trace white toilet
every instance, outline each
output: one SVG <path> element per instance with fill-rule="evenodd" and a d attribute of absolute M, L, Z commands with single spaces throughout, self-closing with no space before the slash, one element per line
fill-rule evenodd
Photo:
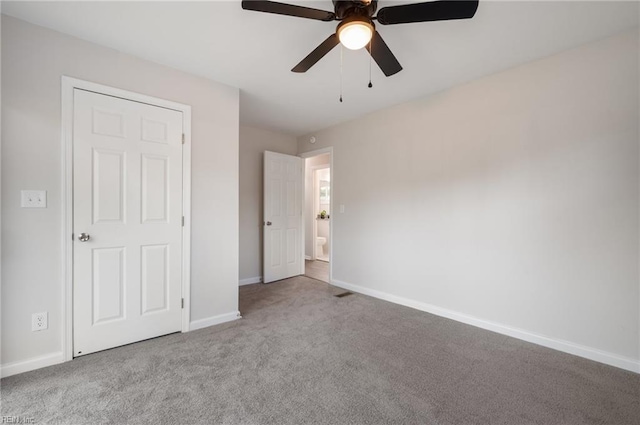
<path fill-rule="evenodd" d="M 316 256 L 319 257 L 323 257 L 324 255 L 324 250 L 323 248 L 327 241 L 325 237 L 317 237 L 317 243 Z"/>

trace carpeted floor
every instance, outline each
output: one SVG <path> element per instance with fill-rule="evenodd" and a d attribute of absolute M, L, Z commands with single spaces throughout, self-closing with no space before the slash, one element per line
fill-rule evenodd
<path fill-rule="evenodd" d="M 251 285 L 240 288 L 242 320 L 185 334 L 176 334 L 82 357 L 71 362 L 3 379 L 1 414 L 34 418 L 37 423 L 86 424 L 390 424 L 640 424 L 640 376 L 404 307 L 356 294 L 340 298 L 332 296 L 343 291 L 304 276 L 266 285 Z"/>

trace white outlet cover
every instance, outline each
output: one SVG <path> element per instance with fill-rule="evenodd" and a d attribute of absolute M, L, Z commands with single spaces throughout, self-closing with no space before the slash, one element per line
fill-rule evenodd
<path fill-rule="evenodd" d="M 47 204 L 47 192 L 43 190 L 21 190 L 21 208 L 46 208 Z"/>
<path fill-rule="evenodd" d="M 32 331 L 39 331 L 44 330 L 48 328 L 48 313 L 46 312 L 42 312 L 40 313 L 34 313 L 32 316 Z"/>

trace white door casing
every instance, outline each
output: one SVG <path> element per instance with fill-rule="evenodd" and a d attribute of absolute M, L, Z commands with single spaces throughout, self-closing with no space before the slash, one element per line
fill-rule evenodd
<path fill-rule="evenodd" d="M 74 89 L 73 134 L 73 226 L 74 236 L 73 259 L 73 355 L 77 356 L 182 330 L 182 149 L 183 119 L 182 112 L 82 90 Z M 85 243 L 79 240 L 81 232 L 91 237 Z"/>
<path fill-rule="evenodd" d="M 298 275 L 303 273 L 301 234 L 303 230 L 302 203 L 302 187 L 303 179 L 301 158 L 294 156 L 265 151 L 264 156 L 264 204 L 263 241 L 264 245 L 263 266 L 263 281 L 266 283 Z"/>

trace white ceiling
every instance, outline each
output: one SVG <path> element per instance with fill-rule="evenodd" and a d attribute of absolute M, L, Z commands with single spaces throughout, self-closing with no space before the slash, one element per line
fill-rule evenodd
<path fill-rule="evenodd" d="M 294 74 L 289 70 L 335 30 L 336 24 L 242 10 L 239 0 L 202 2 L 2 2 L 3 13 L 143 58 L 215 80 L 241 89 L 241 123 L 301 135 L 351 119 L 375 110 L 449 88 L 455 85 L 638 26 L 638 3 L 634 1 L 620 2 L 580 2 L 566 1 L 544 2 L 509 2 L 481 1 L 475 17 L 470 20 L 387 26 L 378 25 L 378 29 L 405 69 L 398 74 L 387 79 L 373 64 L 373 89 L 367 89 L 369 61 L 366 51 L 344 51 L 344 103 L 338 103 L 340 84 L 340 47 L 336 48 L 305 74 Z M 289 2 L 333 11 L 331 0 Z M 379 6 L 412 2 L 381 0 Z"/>

